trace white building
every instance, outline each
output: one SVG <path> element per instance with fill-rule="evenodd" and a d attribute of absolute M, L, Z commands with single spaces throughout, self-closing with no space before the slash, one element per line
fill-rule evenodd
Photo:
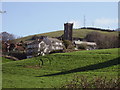
<path fill-rule="evenodd" d="M 78 49 L 79 45 L 83 44 L 87 45 L 86 51 L 87 50 L 91 50 L 96 49 L 97 45 L 95 42 L 91 42 L 81 41 L 80 40 L 72 42 L 74 43 L 77 49 Z"/>
<path fill-rule="evenodd" d="M 49 53 L 54 50 L 63 50 L 64 45 L 61 43 L 63 42 L 55 38 L 44 37 L 41 41 L 41 39 L 38 39 L 38 40 L 27 43 L 27 51 L 28 57 L 30 57 L 36 55 L 44 55 Z"/>

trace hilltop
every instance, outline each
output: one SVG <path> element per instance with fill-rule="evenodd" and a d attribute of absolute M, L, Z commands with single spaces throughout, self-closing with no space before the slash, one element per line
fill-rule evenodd
<path fill-rule="evenodd" d="M 90 29 L 73 29 L 73 37 L 82 38 L 84 38 L 88 33 L 93 32 L 98 32 L 106 34 L 113 34 L 118 36 L 118 32 L 114 32 L 116 31 L 112 32 L 105 31 Z M 57 30 L 59 31 L 50 32 L 39 34 L 34 34 L 38 36 L 43 36 L 54 37 L 58 37 L 64 34 L 64 31 L 62 30 Z M 17 42 L 22 41 L 20 40 L 24 41 L 28 40 L 35 35 L 31 35 L 29 36 L 24 37 L 14 40 Z"/>

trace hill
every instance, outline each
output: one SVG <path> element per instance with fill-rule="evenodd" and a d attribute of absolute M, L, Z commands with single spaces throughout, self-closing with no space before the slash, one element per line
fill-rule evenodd
<path fill-rule="evenodd" d="M 90 79 L 99 76 L 107 76 L 107 79 L 116 78 L 118 78 L 118 68 L 119 64 L 118 59 L 120 59 L 120 58 L 118 55 L 118 48 L 114 48 L 116 49 L 108 49 L 98 50 L 84 51 L 80 51 L 68 53 L 58 53 L 45 56 L 41 56 L 27 59 L 19 61 L 7 62 L 2 64 L 3 78 L 3 84 L 2 82 L 3 88 L 58 88 L 64 85 L 74 77 L 75 75 L 86 76 Z M 42 66 L 41 64 L 42 62 L 39 60 L 43 60 L 43 64 Z"/>
<path fill-rule="evenodd" d="M 2 57 L 2 63 L 10 62 L 14 60 L 11 59 L 8 59 L 4 57 Z"/>
<path fill-rule="evenodd" d="M 118 35 L 118 32 L 112 32 L 104 31 L 89 29 L 73 29 L 73 37 L 83 38 L 89 33 L 95 31 L 93 32 L 98 32 L 106 34 L 111 34 Z M 58 37 L 64 34 L 64 31 L 62 30 L 58 31 L 60 30 L 52 32 L 51 32 L 39 34 L 35 34 L 38 36 L 45 36 L 54 37 Z M 33 36 L 35 35 L 30 35 L 30 36 L 19 38 L 21 39 L 17 39 L 14 41 L 18 41 L 17 42 L 22 40 L 25 41 L 29 39 Z"/>

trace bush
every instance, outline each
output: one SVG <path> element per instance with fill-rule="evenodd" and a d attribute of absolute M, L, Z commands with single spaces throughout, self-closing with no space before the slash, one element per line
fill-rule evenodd
<path fill-rule="evenodd" d="M 78 47 L 78 49 L 86 49 L 87 48 L 87 44 L 80 44 Z"/>
<path fill-rule="evenodd" d="M 72 44 L 72 42 L 68 40 L 64 40 L 63 43 L 66 49 L 73 49 L 74 47 Z"/>
<path fill-rule="evenodd" d="M 16 52 L 11 52 L 10 51 L 9 56 L 12 56 L 18 58 L 19 60 L 24 59 L 28 58 L 27 57 L 26 53 Z"/>
<path fill-rule="evenodd" d="M 98 50 L 99 49 L 103 49 L 114 48 L 118 48 L 119 46 L 118 47 L 119 41 L 119 37 L 115 35 L 111 34 L 112 35 L 108 34 L 104 34 L 97 32 L 91 32 L 87 34 L 85 38 L 86 41 L 91 42 L 96 42 Z"/>
<path fill-rule="evenodd" d="M 62 88 L 119 88 L 120 83 L 119 78 L 116 78 L 108 79 L 105 77 L 97 77 L 90 79 L 86 78 L 88 77 L 83 76 L 79 77 L 81 76 L 75 76 L 73 80 L 69 82 L 70 83 L 61 87 Z"/>
<path fill-rule="evenodd" d="M 54 50 L 50 52 L 50 54 L 55 53 L 63 53 L 65 51 L 61 50 Z"/>

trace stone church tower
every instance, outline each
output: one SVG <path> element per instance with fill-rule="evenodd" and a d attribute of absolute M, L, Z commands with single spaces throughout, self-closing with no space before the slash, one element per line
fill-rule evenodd
<path fill-rule="evenodd" d="M 64 26 L 64 40 L 68 40 L 72 41 L 72 35 L 73 23 L 65 23 Z"/>

